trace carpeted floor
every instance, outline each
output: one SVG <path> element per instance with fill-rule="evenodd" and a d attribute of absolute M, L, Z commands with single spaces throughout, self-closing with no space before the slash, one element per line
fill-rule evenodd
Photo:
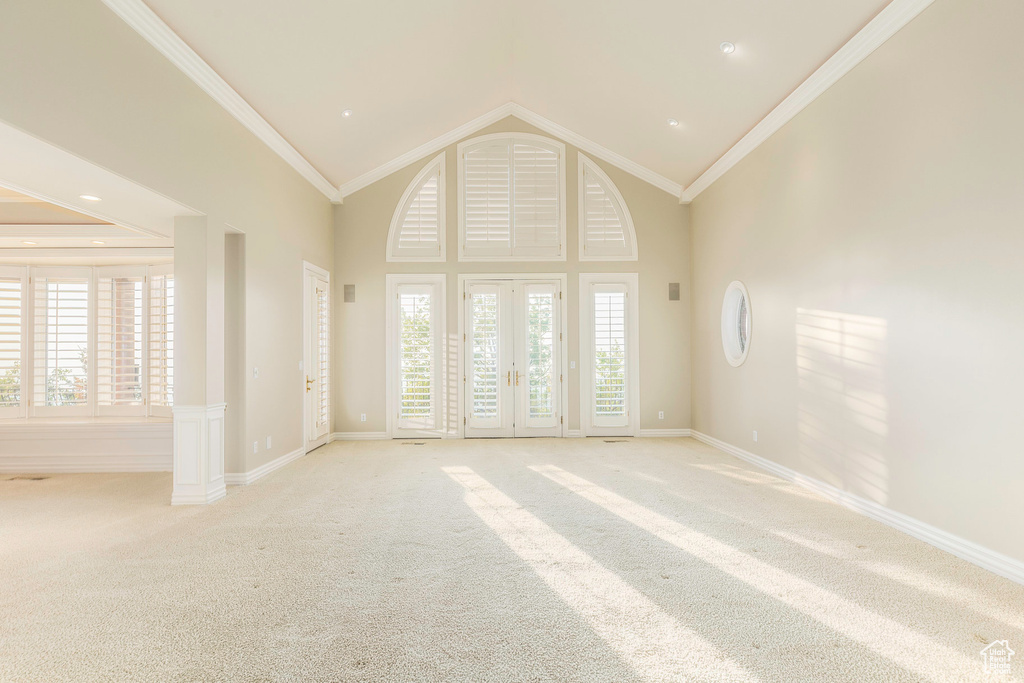
<path fill-rule="evenodd" d="M 599 681 L 672 680 L 855 681 L 986 680 L 979 651 L 989 642 L 1007 639 L 1021 654 L 1015 669 L 1024 673 L 1024 588 L 787 484 L 691 439 L 651 439 L 617 442 L 573 439 L 480 441 L 332 443 L 209 507 L 169 507 L 170 474 L 50 475 L 39 481 L 0 475 L 0 680 L 5 681 Z"/>

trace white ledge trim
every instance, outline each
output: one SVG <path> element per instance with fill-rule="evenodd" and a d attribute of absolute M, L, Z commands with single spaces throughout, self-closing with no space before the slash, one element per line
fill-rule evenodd
<path fill-rule="evenodd" d="M 590 155 L 613 165 L 675 196 L 679 196 L 682 191 L 682 186 L 653 171 L 514 102 L 508 102 L 384 164 L 341 185 L 339 191 L 342 199 L 391 174 L 440 151 L 509 116 L 513 116 L 569 144 Z"/>
<path fill-rule="evenodd" d="M 862 29 L 767 115 L 752 129 L 680 194 L 680 203 L 688 203 L 781 128 L 801 111 L 929 6 L 935 0 L 893 0 Z"/>
<path fill-rule="evenodd" d="M 874 502 L 811 477 L 695 430 L 692 430 L 692 436 L 697 440 L 750 463 L 782 479 L 794 483 L 846 508 L 853 510 L 989 571 L 1024 585 L 1024 563 Z"/>
<path fill-rule="evenodd" d="M 104 4 L 136 31 L 273 151 L 283 159 L 316 188 L 333 202 L 340 201 L 337 189 L 321 174 L 247 102 L 189 46 L 141 0 L 103 0 Z"/>
<path fill-rule="evenodd" d="M 641 428 L 640 436 L 644 438 L 670 438 L 691 437 L 691 429 L 647 429 Z"/>

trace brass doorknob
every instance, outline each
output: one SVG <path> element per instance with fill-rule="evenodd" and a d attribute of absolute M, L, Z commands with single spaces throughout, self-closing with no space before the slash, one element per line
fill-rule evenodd
<path fill-rule="evenodd" d="M 306 389 L 307 393 L 311 390 L 311 386 L 314 382 L 315 384 L 315 379 L 310 379 L 307 374 L 306 379 Z"/>

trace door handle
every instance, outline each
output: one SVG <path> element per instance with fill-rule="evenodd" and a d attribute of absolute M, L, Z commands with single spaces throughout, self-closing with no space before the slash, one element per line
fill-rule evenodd
<path fill-rule="evenodd" d="M 311 385 L 317 380 L 313 379 L 310 379 L 308 375 L 306 377 L 306 391 L 307 393 L 311 391 Z"/>
<path fill-rule="evenodd" d="M 507 385 L 510 386 L 511 386 L 511 371 L 508 371 L 507 376 Z"/>
<path fill-rule="evenodd" d="M 516 386 L 519 386 L 520 374 L 518 370 L 516 372 Z"/>

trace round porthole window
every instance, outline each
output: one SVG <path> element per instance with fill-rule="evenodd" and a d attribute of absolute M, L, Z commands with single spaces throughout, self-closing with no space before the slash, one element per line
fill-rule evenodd
<path fill-rule="evenodd" d="M 752 322 L 749 296 L 743 283 L 739 281 L 734 281 L 727 287 L 723 302 L 721 326 L 723 350 L 727 360 L 732 366 L 739 366 L 745 361 L 749 349 L 752 327 Z"/>

